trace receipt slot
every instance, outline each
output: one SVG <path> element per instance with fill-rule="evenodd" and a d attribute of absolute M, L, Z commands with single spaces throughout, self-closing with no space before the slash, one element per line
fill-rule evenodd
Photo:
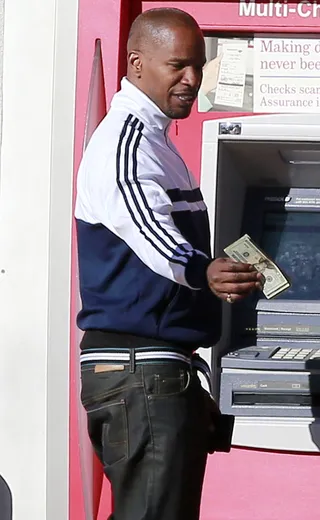
<path fill-rule="evenodd" d="M 203 126 L 203 139 L 201 184 L 210 213 L 214 256 L 221 256 L 225 247 L 246 232 L 284 270 L 291 280 L 291 288 L 269 301 L 260 292 L 235 305 L 224 304 L 223 317 L 223 334 L 221 340 L 212 353 L 212 364 L 216 391 L 222 411 L 236 415 L 236 422 L 233 443 L 237 446 L 308 452 L 318 452 L 320 443 L 320 197 L 320 132 L 319 117 L 315 115 L 272 114 L 272 115 L 238 117 L 224 120 L 206 121 Z"/>

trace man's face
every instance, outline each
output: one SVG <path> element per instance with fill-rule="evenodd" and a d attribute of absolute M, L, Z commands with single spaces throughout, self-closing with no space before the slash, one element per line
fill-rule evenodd
<path fill-rule="evenodd" d="M 163 38 L 155 44 L 150 45 L 145 52 L 141 54 L 141 76 L 139 84 L 140 89 L 161 109 L 164 114 L 173 119 L 182 119 L 188 117 L 200 87 L 202 79 L 202 70 L 205 63 L 205 49 L 204 40 L 200 29 L 185 27 L 168 28 Z"/>

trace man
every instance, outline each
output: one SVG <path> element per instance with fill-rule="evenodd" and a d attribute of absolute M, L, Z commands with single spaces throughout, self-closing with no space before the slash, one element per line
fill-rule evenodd
<path fill-rule="evenodd" d="M 184 12 L 174 9 L 153 9 L 139 16 L 133 24 L 128 41 L 128 70 L 120 91 L 114 96 L 109 113 L 92 136 L 79 171 L 76 211 L 82 308 L 78 318 L 79 327 L 86 331 L 81 345 L 82 401 L 87 411 L 89 435 L 112 486 L 115 520 L 196 520 L 199 515 L 201 491 L 207 455 L 208 422 L 205 406 L 205 393 L 192 366 L 192 354 L 199 346 L 212 346 L 220 336 L 221 300 L 236 302 L 261 286 L 261 276 L 250 266 L 211 257 L 207 212 L 199 188 L 168 136 L 171 120 L 186 118 L 190 113 L 201 83 L 205 52 L 203 36 L 195 20 Z"/>

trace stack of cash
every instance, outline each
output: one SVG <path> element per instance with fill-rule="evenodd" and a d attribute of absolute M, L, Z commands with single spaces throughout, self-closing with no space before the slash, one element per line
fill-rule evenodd
<path fill-rule="evenodd" d="M 258 271 L 263 274 L 264 279 L 263 288 L 263 292 L 267 299 L 271 299 L 288 288 L 290 286 L 290 282 L 274 262 L 263 253 L 255 243 L 254 243 L 249 235 L 246 234 L 223 250 L 232 259 L 238 262 L 250 264 Z"/>

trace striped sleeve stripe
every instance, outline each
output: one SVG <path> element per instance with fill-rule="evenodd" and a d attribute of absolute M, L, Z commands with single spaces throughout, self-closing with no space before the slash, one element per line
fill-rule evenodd
<path fill-rule="evenodd" d="M 169 240 L 174 247 L 174 252 L 176 252 L 178 248 L 182 255 L 187 254 L 188 257 L 191 253 L 188 250 L 184 245 L 178 243 L 160 223 L 156 218 L 152 210 L 149 205 L 146 197 L 144 193 L 140 182 L 138 178 L 137 171 L 137 154 L 138 146 L 135 146 L 133 156 L 133 170 L 132 170 L 134 182 L 146 210 L 151 220 L 164 236 L 168 238 Z M 139 133 L 142 138 L 142 132 L 144 125 L 140 122 L 138 129 Z M 157 236 L 157 230 L 152 229 L 152 227 L 146 222 L 146 224 L 149 228 L 152 233 L 155 233 L 155 236 Z M 168 249 L 172 247 L 172 245 L 171 246 L 167 244 Z M 158 236 L 159 240 L 161 238 Z"/>
<path fill-rule="evenodd" d="M 144 125 L 136 117 L 132 125 L 136 127 L 139 123 L 138 129 L 138 134 L 133 147 L 131 159 L 132 159 L 132 167 L 130 170 L 130 155 L 126 155 L 125 174 L 125 179 L 134 203 L 144 225 L 148 230 L 166 249 L 170 251 L 175 258 L 179 255 L 184 265 L 189 259 L 184 256 L 190 257 L 193 253 L 183 245 L 180 245 L 160 224 L 156 219 L 152 210 L 149 206 L 137 174 L 137 153 L 142 136 L 142 132 Z M 150 216 L 152 221 L 156 226 L 171 242 L 168 243 L 164 237 L 157 232 L 147 220 L 148 215 Z M 147 215 L 143 210 L 143 204 L 147 211 Z M 138 197 L 142 198 L 140 204 L 139 202 Z M 132 179 L 130 176 L 130 172 L 132 172 Z M 127 149 L 128 142 L 127 141 L 126 148 Z"/>
<path fill-rule="evenodd" d="M 143 225 L 138 227 L 145 237 L 147 236 L 145 230 L 146 229 L 165 247 L 174 255 L 176 252 L 174 248 L 168 247 L 162 237 L 158 237 L 152 228 L 148 224 L 146 216 L 143 212 L 138 200 L 137 195 L 134 189 L 134 185 L 129 177 L 130 165 L 130 158 L 132 161 L 132 169 L 135 169 L 137 151 L 142 137 L 142 123 L 137 127 L 139 121 L 136 117 L 132 123 L 128 138 L 125 144 L 124 161 L 124 181 L 128 189 L 131 196 L 134 207 L 132 211 L 135 215 L 135 217 L 140 216 Z M 150 237 L 148 232 L 149 242 L 155 247 L 154 239 Z M 157 249 L 160 253 L 165 255 L 161 248 L 157 247 Z M 137 129 L 138 133 L 135 139 L 132 139 Z M 170 256 L 165 256 L 169 261 L 172 257 Z M 186 262 L 182 259 L 182 265 Z M 134 210 L 137 210 L 136 214 Z"/>
<path fill-rule="evenodd" d="M 199 188 L 196 188 L 192 190 L 181 190 L 177 188 L 173 188 L 175 189 L 171 189 L 167 190 L 167 194 L 172 202 L 180 202 L 185 201 L 189 203 L 194 203 L 203 201 L 203 198 L 201 192 Z"/>
<path fill-rule="evenodd" d="M 119 140 L 117 151 L 116 163 L 117 177 L 117 185 L 123 197 L 125 204 L 134 224 L 137 226 L 140 232 L 151 245 L 165 258 L 169 261 L 175 263 L 185 266 L 189 259 L 182 256 L 176 259 L 177 250 L 168 245 L 162 238 L 158 236 L 148 223 L 141 209 L 132 185 L 128 177 L 129 162 L 130 154 L 130 147 L 134 141 L 132 153 L 136 156 L 137 150 L 142 136 L 141 129 L 133 141 L 133 139 L 138 122 L 138 118 L 133 121 L 133 116 L 129 115 L 123 127 Z M 150 235 L 150 232 L 166 249 L 166 253 L 155 241 Z M 129 192 L 132 199 L 131 204 L 125 190 L 124 183 L 128 188 Z M 124 179 L 121 178 L 121 161 L 123 159 Z M 142 226 L 138 219 L 139 214 L 144 226 Z M 127 134 L 129 126 L 131 126 L 131 131 Z M 133 157 L 133 163 L 137 160 Z M 172 253 L 169 256 L 168 252 Z M 135 212 L 137 209 L 137 215 Z"/>
<path fill-rule="evenodd" d="M 202 212 L 207 210 L 207 208 L 204 202 L 203 201 L 191 203 L 188 203 L 184 201 L 178 201 L 172 203 L 172 213 L 177 212 Z"/>

